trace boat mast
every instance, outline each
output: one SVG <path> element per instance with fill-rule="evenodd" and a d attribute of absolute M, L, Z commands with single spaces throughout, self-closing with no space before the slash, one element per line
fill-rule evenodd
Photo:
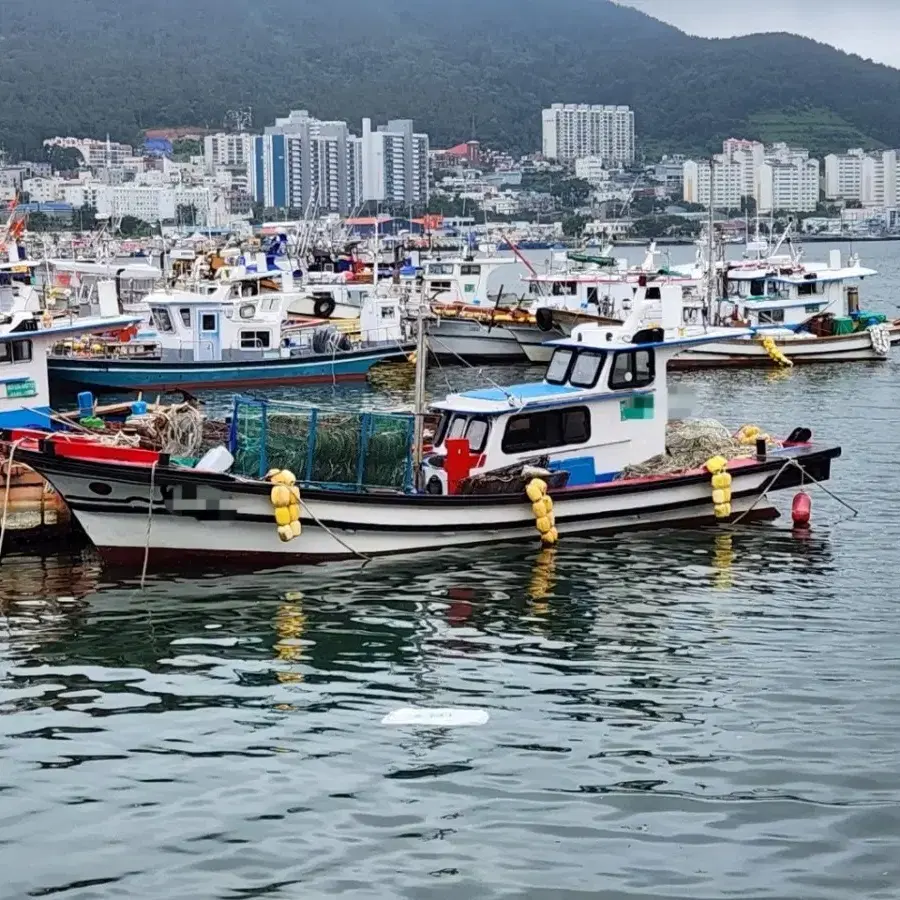
<path fill-rule="evenodd" d="M 715 159 L 711 156 L 709 170 L 710 174 L 708 211 L 709 215 L 708 226 L 708 241 L 707 254 L 708 270 L 706 287 L 707 313 L 707 321 L 711 321 L 713 314 L 715 283 L 714 209 L 715 195 L 715 185 L 714 181 L 715 167 Z"/>
<path fill-rule="evenodd" d="M 424 421 L 426 402 L 425 388 L 428 346 L 425 326 L 426 302 L 424 291 L 420 292 L 417 314 L 417 337 L 416 354 L 414 412 L 413 465 L 414 488 L 418 491 L 424 490 L 422 467 L 423 457 Z"/>

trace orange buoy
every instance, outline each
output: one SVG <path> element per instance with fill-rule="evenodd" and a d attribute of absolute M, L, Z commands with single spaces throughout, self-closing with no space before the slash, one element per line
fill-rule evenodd
<path fill-rule="evenodd" d="M 806 492 L 801 490 L 793 498 L 791 512 L 794 528 L 808 528 L 811 514 L 811 498 Z"/>

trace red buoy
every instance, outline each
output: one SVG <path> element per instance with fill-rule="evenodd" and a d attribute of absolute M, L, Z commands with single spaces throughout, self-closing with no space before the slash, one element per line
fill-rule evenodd
<path fill-rule="evenodd" d="M 801 490 L 793 498 L 791 511 L 794 528 L 808 528 L 811 514 L 811 498 L 806 492 Z"/>

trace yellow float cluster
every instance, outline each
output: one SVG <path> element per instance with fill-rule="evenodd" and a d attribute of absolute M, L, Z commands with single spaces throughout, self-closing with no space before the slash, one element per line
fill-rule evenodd
<path fill-rule="evenodd" d="M 727 460 L 721 456 L 714 456 L 706 462 L 705 467 L 712 476 L 712 498 L 714 505 L 714 513 L 717 519 L 728 518 L 731 514 L 731 490 L 732 476 L 727 471 Z"/>
<path fill-rule="evenodd" d="M 793 363 L 781 350 L 777 345 L 774 339 L 771 335 L 767 335 L 761 338 L 761 342 L 763 347 L 766 351 L 770 358 L 781 366 L 792 367 Z"/>
<path fill-rule="evenodd" d="M 768 434 L 764 433 L 759 426 L 747 424 L 743 426 L 735 433 L 734 437 L 737 442 L 744 446 L 754 445 L 758 439 L 762 439 L 769 443 L 771 439 Z"/>
<path fill-rule="evenodd" d="M 546 482 L 539 478 L 532 478 L 526 488 L 526 494 L 532 505 L 532 510 L 534 514 L 536 527 L 540 533 L 542 542 L 549 545 L 555 544 L 558 540 L 558 534 L 555 524 L 555 518 L 552 498 L 548 496 L 548 490 Z"/>
<path fill-rule="evenodd" d="M 270 492 L 270 499 L 273 506 L 278 536 L 283 542 L 287 542 L 301 535 L 300 512 L 300 494 L 295 477 L 289 470 L 282 470 L 274 469 L 269 471 L 266 477 L 273 485 Z"/>

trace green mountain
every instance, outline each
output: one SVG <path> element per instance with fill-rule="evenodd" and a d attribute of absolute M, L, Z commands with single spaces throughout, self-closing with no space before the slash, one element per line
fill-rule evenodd
<path fill-rule="evenodd" d="M 634 109 L 639 142 L 649 150 L 706 152 L 727 136 L 797 141 L 820 153 L 856 145 L 900 145 L 900 72 L 804 38 L 779 33 L 713 40 L 692 37 L 632 9 L 602 0 L 434 0 L 255 0 L 32 0 L 3 4 L 0 35 L 0 142 L 15 156 L 55 134 L 94 135 L 134 141 L 144 128 L 184 125 L 219 127 L 227 109 L 250 104 L 258 127 L 293 108 L 308 108 L 316 117 L 345 119 L 413 117 L 439 147 L 475 136 L 490 144 L 528 151 L 540 147 L 540 108 L 554 101 L 629 104 Z"/>

